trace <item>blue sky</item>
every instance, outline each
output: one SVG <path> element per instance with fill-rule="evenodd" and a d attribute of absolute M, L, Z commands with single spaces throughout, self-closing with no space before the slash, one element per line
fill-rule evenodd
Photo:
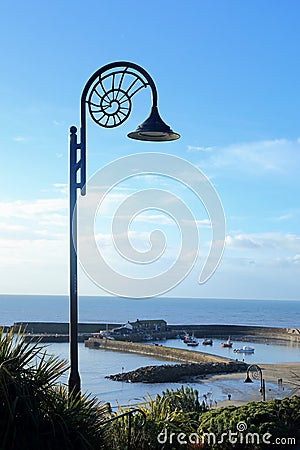
<path fill-rule="evenodd" d="M 300 153 L 299 106 L 300 102 L 299 23 L 300 6 L 298 1 L 216 1 L 189 0 L 185 2 L 155 1 L 146 3 L 134 1 L 101 2 L 92 0 L 39 2 L 3 1 L 0 8 L 0 40 L 2 64 L 0 91 L 1 146 L 0 243 L 0 293 L 19 293 L 64 294 L 68 292 L 68 237 L 67 207 L 68 130 L 71 125 L 79 126 L 79 103 L 81 92 L 88 78 L 100 67 L 112 61 L 125 60 L 134 62 L 145 68 L 154 79 L 158 90 L 160 112 L 165 121 L 182 136 L 179 141 L 163 144 L 134 142 L 125 137 L 147 116 L 150 106 L 150 93 L 143 93 L 134 101 L 132 115 L 121 127 L 111 130 L 103 129 L 88 121 L 88 171 L 89 175 L 117 158 L 147 151 L 173 154 L 195 164 L 212 182 L 222 202 L 227 222 L 225 253 L 216 272 L 204 286 L 197 283 L 198 275 L 210 237 L 205 210 L 173 185 L 168 186 L 188 202 L 200 224 L 200 258 L 189 276 L 167 295 L 202 297 L 299 299 L 300 239 L 299 173 Z M 104 294 L 81 271 L 80 276 L 80 294 Z M 145 233 L 150 232 L 155 213 L 147 220 L 140 220 L 135 229 L 135 238 L 142 242 Z M 160 214 L 158 220 L 174 246 L 175 234 Z M 104 240 L 109 235 L 102 220 L 101 235 Z"/>

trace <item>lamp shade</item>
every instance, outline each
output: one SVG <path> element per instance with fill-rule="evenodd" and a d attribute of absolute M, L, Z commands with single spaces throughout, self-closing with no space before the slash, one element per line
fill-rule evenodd
<path fill-rule="evenodd" d="M 158 111 L 157 106 L 152 106 L 151 112 L 149 116 L 142 124 L 137 127 L 136 131 L 129 133 L 128 136 L 129 138 L 138 140 L 147 141 L 162 141 L 171 141 L 180 138 L 180 135 L 171 130 L 171 129 L 161 118 Z"/>
<path fill-rule="evenodd" d="M 249 374 L 247 374 L 247 376 L 245 380 L 244 379 L 244 383 L 253 383 L 253 382 L 249 376 Z"/>

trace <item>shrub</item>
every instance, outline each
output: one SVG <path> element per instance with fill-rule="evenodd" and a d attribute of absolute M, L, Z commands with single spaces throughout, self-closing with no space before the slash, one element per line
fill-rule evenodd
<path fill-rule="evenodd" d="M 152 399 L 149 395 L 139 407 L 146 422 L 141 428 L 141 413 L 131 417 L 118 417 L 130 409 L 120 407 L 115 414 L 111 414 L 106 406 L 86 395 L 68 395 L 66 387 L 61 384 L 60 379 L 68 368 L 66 362 L 56 357 L 47 355 L 40 343 L 26 342 L 24 334 L 19 333 L 15 337 L 12 330 L 6 334 L 0 329 L 0 450 L 101 450 L 126 450 L 128 442 L 128 432 L 131 428 L 131 448 L 138 450 L 162 450 L 211 448 L 216 449 L 269 449 L 273 447 L 268 444 L 240 441 L 241 434 L 256 433 L 261 437 L 266 433 L 271 433 L 273 442 L 276 438 L 300 438 L 300 397 L 294 396 L 290 398 L 265 402 L 252 402 L 239 407 L 232 406 L 208 411 L 206 405 L 199 402 L 198 391 L 188 387 L 182 387 L 176 390 L 167 390 Z M 239 430 L 235 445 L 225 439 L 223 443 L 200 441 L 204 433 L 214 433 L 218 440 L 223 433 L 237 432 L 237 426 L 242 423 L 246 424 L 247 430 Z M 157 438 L 166 429 L 168 438 L 172 432 L 176 438 L 181 432 L 190 437 L 191 433 L 200 437 L 199 443 L 182 445 L 176 440 L 159 443 Z M 277 444 L 276 449 L 287 447 Z M 113 418 L 120 418 L 111 422 L 106 422 Z"/>
<path fill-rule="evenodd" d="M 199 421 L 199 417 L 202 412 L 206 410 L 206 406 L 199 402 L 198 391 L 189 387 L 182 387 L 176 390 L 166 390 L 160 395 L 156 395 L 153 400 L 150 396 L 144 399 L 146 401 L 139 406 L 145 417 L 145 424 L 141 428 L 141 415 L 136 415 L 132 421 L 132 436 L 131 434 L 132 447 L 141 450 L 148 450 L 182 448 L 187 448 L 179 445 L 175 447 L 173 444 L 160 444 L 157 439 L 158 435 L 166 430 L 168 434 L 173 433 L 178 434 L 184 432 L 188 434 L 196 431 Z M 128 416 L 113 423 L 109 430 L 107 445 L 111 450 L 123 450 L 126 448 L 129 422 Z M 117 416 L 129 410 L 129 409 L 120 407 L 115 416 Z"/>
<path fill-rule="evenodd" d="M 203 405 L 199 403 L 197 391 L 188 387 L 175 390 L 167 390 L 160 395 L 156 395 L 153 399 L 149 396 L 140 407 L 146 418 L 145 426 L 140 428 L 140 415 L 132 419 L 132 431 L 131 440 L 132 448 L 140 450 L 177 450 L 186 449 L 193 450 L 207 448 L 223 450 L 230 449 L 269 449 L 274 447 L 262 441 L 263 435 L 272 442 L 277 438 L 300 438 L 299 432 L 300 428 L 300 397 L 295 396 L 281 400 L 273 400 L 266 402 L 251 402 L 239 407 L 232 406 L 209 410 Z M 115 422 L 109 429 L 107 448 L 114 450 L 123 450 L 127 448 L 127 436 L 129 424 L 128 416 Z M 186 444 L 180 444 L 177 439 L 180 433 L 184 433 Z M 230 441 L 224 434 L 223 442 L 218 442 L 222 437 L 222 433 L 229 433 L 229 429 L 233 434 Z M 166 435 L 161 435 L 161 443 L 158 442 L 157 437 L 163 430 L 167 430 Z M 121 414 L 129 409 L 119 408 L 116 415 Z M 278 449 L 286 448 L 286 444 L 274 446 Z M 238 429 L 238 424 L 246 425 L 246 429 Z M 174 433 L 172 443 L 170 437 L 172 432 Z M 189 442 L 191 434 L 194 443 Z M 213 435 L 217 439 L 214 443 Z"/>
<path fill-rule="evenodd" d="M 42 346 L 38 343 L 26 342 L 24 334 L 18 333 L 15 337 L 12 330 L 6 334 L 0 329 L 0 434 L 1 450 L 17 450 L 22 449 L 39 450 L 76 449 L 80 450 L 101 448 L 100 444 L 103 440 L 103 429 L 102 422 L 106 415 L 106 407 L 98 403 L 96 399 L 91 399 L 84 395 L 68 395 L 66 387 L 61 385 L 59 379 L 68 368 L 66 362 L 54 356 L 47 356 Z"/>
<path fill-rule="evenodd" d="M 265 437 L 272 442 L 277 438 L 295 438 L 299 437 L 300 423 L 300 397 L 293 396 L 282 400 L 272 400 L 265 402 L 251 402 L 239 407 L 227 407 L 209 411 L 201 415 L 198 430 L 198 436 L 204 436 L 205 447 L 215 449 L 270 449 L 271 445 L 263 442 L 262 437 L 268 432 L 272 437 Z M 233 433 L 237 432 L 237 442 L 233 445 L 225 436 L 223 444 L 217 443 L 213 444 L 213 439 L 210 440 L 211 445 L 208 445 L 208 439 L 205 434 L 213 433 L 217 438 L 217 440 L 221 439 L 222 433 L 229 433 L 230 429 Z M 245 441 L 247 433 L 258 433 L 259 439 L 252 443 L 250 435 L 248 445 Z M 246 424 L 246 430 L 238 430 L 241 423 Z M 197 448 L 201 448 L 200 444 Z M 277 444 L 277 448 L 281 448 Z"/>

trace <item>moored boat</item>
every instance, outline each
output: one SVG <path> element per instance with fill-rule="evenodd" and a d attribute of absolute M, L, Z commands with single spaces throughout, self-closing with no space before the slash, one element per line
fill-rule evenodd
<path fill-rule="evenodd" d="M 255 349 L 247 346 L 246 346 L 241 347 L 243 348 L 237 349 L 232 350 L 236 353 L 254 353 Z"/>
<path fill-rule="evenodd" d="M 198 340 L 194 337 L 194 333 L 192 336 L 187 335 L 187 336 L 184 342 L 185 342 L 187 346 L 192 346 L 194 347 L 199 345 L 199 344 Z"/>
<path fill-rule="evenodd" d="M 212 339 L 205 338 L 202 342 L 202 345 L 212 345 L 213 343 Z"/>
<path fill-rule="evenodd" d="M 183 340 L 185 344 L 186 343 L 192 338 L 188 335 L 190 334 L 186 334 Z"/>
<path fill-rule="evenodd" d="M 231 348 L 233 344 L 230 339 L 230 336 L 226 342 L 222 342 L 221 345 L 221 347 L 226 348 Z"/>
<path fill-rule="evenodd" d="M 199 345 L 199 342 L 196 340 L 198 339 L 192 338 L 186 343 L 188 347 L 189 346 L 193 346 L 194 347 Z"/>
<path fill-rule="evenodd" d="M 187 335 L 188 335 L 185 331 L 184 333 L 179 334 L 179 338 L 184 341 Z"/>

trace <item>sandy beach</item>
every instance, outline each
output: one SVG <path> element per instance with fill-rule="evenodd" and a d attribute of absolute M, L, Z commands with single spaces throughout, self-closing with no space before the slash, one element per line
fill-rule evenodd
<path fill-rule="evenodd" d="M 279 379 L 282 379 L 282 396 L 284 396 L 284 390 L 286 389 L 288 395 L 294 394 L 300 395 L 300 362 L 293 362 L 291 363 L 265 364 L 259 364 L 263 372 L 263 377 L 266 383 L 266 388 L 268 392 L 268 399 L 272 398 L 272 391 L 268 391 L 268 382 L 273 383 L 277 385 Z M 253 398 L 246 389 L 243 394 L 243 398 L 228 400 L 218 403 L 218 407 L 232 405 L 239 406 L 250 401 L 258 400 L 257 397 Z M 237 373 L 227 374 L 214 375 L 208 378 L 212 381 L 229 380 L 235 380 L 245 379 L 245 374 Z"/>

